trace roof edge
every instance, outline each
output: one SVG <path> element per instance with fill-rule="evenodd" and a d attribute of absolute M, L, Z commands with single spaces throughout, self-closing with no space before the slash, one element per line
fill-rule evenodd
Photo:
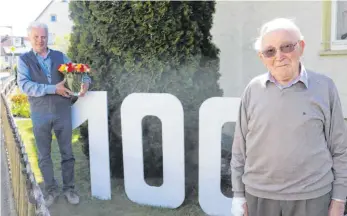
<path fill-rule="evenodd" d="M 55 0 L 51 0 L 47 6 L 46 6 L 35 20 L 36 22 L 48 8 L 54 1 Z"/>

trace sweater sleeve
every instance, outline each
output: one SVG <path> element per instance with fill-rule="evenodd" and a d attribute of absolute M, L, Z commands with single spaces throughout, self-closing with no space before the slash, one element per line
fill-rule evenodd
<path fill-rule="evenodd" d="M 330 91 L 330 121 L 325 122 L 325 129 L 326 137 L 333 161 L 333 165 L 332 169 L 334 176 L 333 186 L 332 193 L 332 199 L 341 200 L 346 201 L 347 191 L 347 132 L 346 123 L 345 123 L 340 100 L 337 89 L 334 83 L 331 80 Z"/>
<path fill-rule="evenodd" d="M 247 102 L 248 101 L 247 94 L 247 87 L 245 92 L 241 98 L 241 102 L 239 108 L 238 119 L 236 123 L 234 135 L 234 139 L 232 147 L 231 170 L 232 190 L 234 193 L 234 197 L 245 197 L 245 187 L 242 181 L 242 177 L 244 172 L 244 168 L 246 156 L 246 136 L 248 132 Z"/>

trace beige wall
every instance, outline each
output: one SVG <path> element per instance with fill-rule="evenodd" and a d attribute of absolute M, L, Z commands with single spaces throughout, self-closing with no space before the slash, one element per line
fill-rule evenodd
<path fill-rule="evenodd" d="M 277 2 L 273 1 L 263 2 L 257 1 L 253 2 L 245 1 L 218 1 L 216 5 L 216 11 L 214 19 L 214 25 L 211 31 L 214 41 L 221 51 L 220 56 L 220 66 L 221 78 L 220 83 L 225 92 L 225 96 L 230 96 L 239 97 L 245 86 L 251 78 L 267 71 L 259 60 L 253 48 L 253 44 L 262 23 L 277 17 L 282 17 L 295 18 L 296 22 L 301 29 L 306 41 L 306 48 L 303 59 L 305 67 L 327 75 L 335 81 L 342 101 L 344 114 L 347 119 L 347 55 L 341 56 L 320 56 L 319 52 L 321 48 L 322 38 L 322 3 L 318 1 L 305 1 Z"/>

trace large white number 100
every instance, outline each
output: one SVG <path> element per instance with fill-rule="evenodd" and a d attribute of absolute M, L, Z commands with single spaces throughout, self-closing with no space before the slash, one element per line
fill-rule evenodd
<path fill-rule="evenodd" d="M 170 94 L 160 93 L 134 93 L 127 96 L 122 103 L 121 112 L 121 118 L 124 170 L 124 178 L 125 190 L 128 198 L 136 203 L 171 208 L 177 208 L 183 203 L 185 196 L 184 134 L 184 114 L 182 105 L 176 97 Z M 222 126 L 227 122 L 236 122 L 240 99 L 227 97 L 215 97 L 207 100 L 200 106 L 199 121 L 199 202 L 204 212 L 210 215 L 230 215 L 231 199 L 224 196 L 220 190 L 221 164 L 221 134 Z M 102 199 L 111 199 L 109 159 L 108 124 L 107 115 L 107 92 L 89 92 L 86 96 L 78 100 L 72 108 L 73 128 L 77 127 L 88 119 L 91 184 L 92 196 Z M 142 119 L 146 116 L 156 116 L 162 121 L 163 177 L 163 185 L 159 187 L 150 186 L 145 182 L 143 166 Z"/>

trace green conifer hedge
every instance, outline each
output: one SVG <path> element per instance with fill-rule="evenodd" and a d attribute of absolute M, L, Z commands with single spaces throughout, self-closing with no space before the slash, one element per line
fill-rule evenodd
<path fill-rule="evenodd" d="M 91 90 L 108 92 L 110 155 L 110 161 L 113 176 L 122 174 L 122 144 L 120 110 L 123 99 L 130 94 L 135 92 L 168 93 L 175 95 L 181 102 L 184 108 L 186 168 L 187 178 L 191 175 L 197 175 L 198 149 L 198 114 L 201 103 L 210 97 L 222 96 L 222 91 L 219 86 L 219 50 L 212 42 L 210 31 L 215 10 L 215 2 L 211 1 L 112 1 L 97 2 L 93 1 L 70 1 L 70 15 L 74 23 L 70 49 L 68 54 L 73 61 L 87 63 L 95 70 Z M 146 176 L 160 176 L 162 169 L 161 128 L 160 121 L 154 117 L 148 117 L 143 120 L 143 124 L 145 172 Z M 81 130 L 85 154 L 88 155 L 88 138 L 87 124 L 83 124 Z"/>

